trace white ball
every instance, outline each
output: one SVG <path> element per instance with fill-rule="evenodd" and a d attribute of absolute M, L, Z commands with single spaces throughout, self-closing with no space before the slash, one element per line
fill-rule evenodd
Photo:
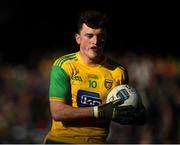
<path fill-rule="evenodd" d="M 124 103 L 119 106 L 131 105 L 135 107 L 136 107 L 139 102 L 140 100 L 141 102 L 141 98 L 137 90 L 133 87 L 129 85 L 126 85 L 122 84 L 124 85 L 119 85 L 113 88 L 109 93 L 107 97 L 106 103 L 108 103 L 118 99 L 123 99 L 124 101 Z"/>

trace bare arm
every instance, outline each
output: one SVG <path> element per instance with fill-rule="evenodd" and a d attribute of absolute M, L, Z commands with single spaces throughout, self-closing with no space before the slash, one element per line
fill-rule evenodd
<path fill-rule="evenodd" d="M 74 119 L 87 118 L 94 117 L 93 107 L 88 107 L 76 108 L 66 104 L 60 101 L 50 101 L 50 109 L 52 117 L 55 121 L 66 121 Z"/>

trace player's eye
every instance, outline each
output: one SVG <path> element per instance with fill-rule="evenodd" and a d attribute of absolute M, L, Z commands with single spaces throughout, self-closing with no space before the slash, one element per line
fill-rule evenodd
<path fill-rule="evenodd" d="M 93 34 L 86 34 L 86 35 L 89 39 L 93 37 Z"/>

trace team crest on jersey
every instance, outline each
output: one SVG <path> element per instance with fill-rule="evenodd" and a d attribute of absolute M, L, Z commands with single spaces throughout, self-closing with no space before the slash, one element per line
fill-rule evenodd
<path fill-rule="evenodd" d="M 108 90 L 111 89 L 113 82 L 113 80 L 108 80 L 106 78 L 104 84 L 106 89 Z"/>

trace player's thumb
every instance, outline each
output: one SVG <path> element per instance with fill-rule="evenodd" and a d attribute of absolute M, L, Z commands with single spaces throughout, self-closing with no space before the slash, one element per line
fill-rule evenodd
<path fill-rule="evenodd" d="M 123 104 L 124 102 L 124 100 L 120 98 L 120 99 L 115 100 L 113 101 L 113 105 L 117 106 Z"/>

